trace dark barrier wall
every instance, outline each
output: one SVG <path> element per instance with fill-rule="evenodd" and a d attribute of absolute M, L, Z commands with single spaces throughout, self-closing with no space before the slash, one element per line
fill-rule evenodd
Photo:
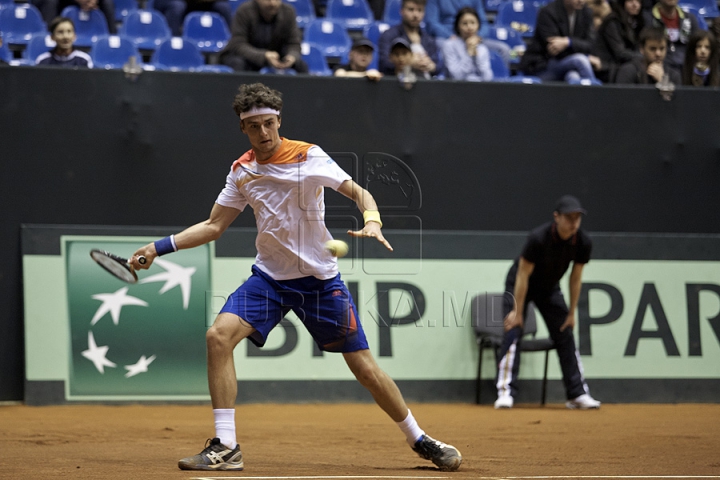
<path fill-rule="evenodd" d="M 549 216 L 554 200 L 564 192 L 580 195 L 590 213 L 585 224 L 589 230 L 615 232 L 719 233 L 717 182 L 720 177 L 720 95 L 717 89 L 679 89 L 671 102 L 663 101 L 653 88 L 571 87 L 560 85 L 477 84 L 444 82 L 422 82 L 404 92 L 392 78 L 377 84 L 351 79 L 148 73 L 132 83 L 120 72 L 1 68 L 0 73 L 0 240 L 4 253 L 0 268 L 0 366 L 0 400 L 22 399 L 23 353 L 19 228 L 24 223 L 186 226 L 204 219 L 223 184 L 230 163 L 249 147 L 231 108 L 232 97 L 240 83 L 262 81 L 285 92 L 282 134 L 315 143 L 351 165 L 356 154 L 360 184 L 366 183 L 366 164 L 379 165 L 387 154 L 406 163 L 406 174 L 416 176 L 421 191 L 405 206 L 400 198 L 379 198 L 381 203 L 394 205 L 384 212 L 416 215 L 425 230 L 528 230 Z M 241 215 L 235 226 L 252 226 L 252 215 Z M 418 227 L 399 220 L 388 228 Z M 393 184 L 394 176 L 371 180 Z"/>

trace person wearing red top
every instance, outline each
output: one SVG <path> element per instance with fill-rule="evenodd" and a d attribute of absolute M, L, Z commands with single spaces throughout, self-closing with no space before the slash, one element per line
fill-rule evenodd
<path fill-rule="evenodd" d="M 697 19 L 693 14 L 683 11 L 678 5 L 678 0 L 659 0 L 650 11 L 646 13 L 645 25 L 664 28 L 668 43 L 667 61 L 668 65 L 680 74 L 682 71 L 686 51 L 690 36 L 698 31 L 699 27 Z"/>

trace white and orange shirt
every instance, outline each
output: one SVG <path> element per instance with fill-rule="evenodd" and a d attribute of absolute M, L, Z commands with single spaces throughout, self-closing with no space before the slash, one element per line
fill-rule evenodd
<path fill-rule="evenodd" d="M 318 146 L 282 138 L 282 143 L 278 151 L 268 160 L 261 162 L 257 161 L 251 149 L 234 162 L 225 184 L 215 203 L 243 211 L 248 204 L 254 211 L 258 232 L 256 239 L 257 254 L 255 265 L 275 280 L 286 280 L 312 276 L 322 279 L 330 279 L 338 274 L 337 260 L 324 249 L 324 243 L 332 238 L 325 225 L 324 186 L 337 190 L 343 182 L 352 177 L 339 167 L 333 159 Z"/>

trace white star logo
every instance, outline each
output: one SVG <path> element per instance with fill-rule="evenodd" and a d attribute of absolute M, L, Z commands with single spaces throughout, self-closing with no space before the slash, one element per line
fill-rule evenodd
<path fill-rule="evenodd" d="M 147 277 L 141 280 L 140 283 L 166 282 L 158 293 L 162 294 L 178 285 L 180 286 L 183 299 L 183 307 L 186 311 L 188 308 L 191 289 L 191 277 L 196 271 L 196 267 L 183 267 L 169 261 L 155 258 L 154 262 L 167 271 Z"/>
<path fill-rule="evenodd" d="M 128 287 L 124 287 L 113 293 L 108 293 L 92 295 L 92 298 L 103 302 L 96 312 L 91 321 L 91 327 L 107 313 L 110 312 L 114 324 L 118 326 L 120 313 L 123 306 L 128 305 L 148 306 L 148 303 L 136 297 L 127 296 Z"/>
<path fill-rule="evenodd" d="M 124 368 L 129 371 L 125 375 L 126 379 L 127 378 L 134 376 L 138 374 L 148 372 L 148 366 L 155 360 L 156 356 L 152 355 L 150 358 L 146 358 L 143 354 L 136 364 L 130 365 L 126 365 Z"/>
<path fill-rule="evenodd" d="M 88 349 L 82 352 L 83 356 L 93 362 L 98 371 L 102 374 L 104 374 L 104 367 L 116 367 L 116 364 L 108 360 L 106 357 L 109 346 L 97 347 L 92 331 L 88 331 Z"/>

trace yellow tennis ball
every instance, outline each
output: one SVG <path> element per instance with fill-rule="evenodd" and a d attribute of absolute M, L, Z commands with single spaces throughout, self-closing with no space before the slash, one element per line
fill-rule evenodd
<path fill-rule="evenodd" d="M 339 258 L 345 256 L 348 252 L 349 247 L 347 243 L 341 240 L 330 240 L 325 243 L 325 249 L 332 255 Z"/>

